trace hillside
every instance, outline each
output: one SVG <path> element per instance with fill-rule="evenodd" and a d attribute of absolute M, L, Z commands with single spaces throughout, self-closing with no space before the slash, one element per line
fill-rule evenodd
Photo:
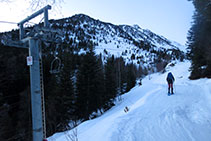
<path fill-rule="evenodd" d="M 64 35 L 63 40 L 64 40 L 70 43 L 71 47 L 81 48 L 78 44 L 83 43 L 87 43 L 85 42 L 90 41 L 94 44 L 96 54 L 102 54 L 102 58 L 106 61 L 106 58 L 113 55 L 117 57 L 122 56 L 126 62 L 132 62 L 148 69 L 151 68 L 155 68 L 158 63 L 167 64 L 170 60 L 179 59 L 183 59 L 184 57 L 185 47 L 173 41 L 171 41 L 166 38 L 162 36 L 157 35 L 149 30 L 143 29 L 137 25 L 132 26 L 126 25 L 116 25 L 100 21 L 83 14 L 79 14 L 68 18 L 57 20 L 51 20 L 50 22 L 52 28 L 62 30 Z M 78 52 L 85 52 L 84 47 Z M 157 71 L 156 69 L 153 71 Z"/>
<path fill-rule="evenodd" d="M 160 36 L 147 29 L 143 29 L 137 25 L 130 26 L 128 25 L 116 25 L 100 21 L 83 14 L 78 14 L 71 17 L 66 18 L 57 20 L 50 20 L 50 24 L 51 30 L 55 30 L 51 33 L 48 29 L 47 31 L 42 29 L 43 23 L 41 23 L 38 25 L 26 28 L 26 36 L 30 37 L 37 36 L 39 33 L 40 38 L 45 40 L 48 35 L 52 41 L 59 41 L 60 47 L 63 43 L 68 44 L 69 48 L 74 50 L 78 54 L 85 53 L 92 45 L 97 55 L 101 54 L 104 62 L 109 56 L 110 58 L 113 54 L 116 57 L 123 57 L 126 63 L 134 63 L 151 72 L 161 71 L 165 66 L 168 63 L 172 60 L 183 60 L 185 57 L 185 46 L 183 46 L 162 36 Z M 16 41 L 18 41 L 18 30 L 13 30 L 13 31 L 5 33 L 0 34 L 1 43 Z M 45 48 L 50 52 L 55 51 L 55 47 L 48 48 L 49 44 L 45 44 Z M 44 31 L 46 35 L 42 35 Z"/>
<path fill-rule="evenodd" d="M 84 122 L 77 127 L 77 134 L 79 141 L 152 141 L 185 141 L 189 140 L 202 141 L 209 141 L 211 137 L 211 120 L 211 112 L 210 114 L 211 106 L 210 102 L 211 98 L 211 91 L 210 87 L 211 83 L 210 79 L 203 79 L 192 81 L 188 79 L 189 74 L 188 69 L 190 65 L 190 62 L 186 61 L 184 62 L 178 63 L 173 67 L 168 66 L 167 70 L 172 72 L 176 79 L 175 86 L 175 95 L 167 96 L 167 85 L 165 80 L 167 73 L 162 74 L 158 73 L 146 77 L 142 80 L 143 85 L 134 87 L 131 91 L 122 96 L 123 100 L 117 102 L 115 106 L 103 115 L 95 119 Z M 75 129 L 61 133 L 57 133 L 50 137 L 49 136 L 49 141 L 68 141 L 76 129 Z M 125 113 L 124 110 L 125 106 L 129 106 L 129 112 Z"/>

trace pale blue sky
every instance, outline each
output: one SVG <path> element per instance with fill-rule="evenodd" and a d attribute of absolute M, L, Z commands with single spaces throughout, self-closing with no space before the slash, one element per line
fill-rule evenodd
<path fill-rule="evenodd" d="M 167 38 L 178 42 L 184 45 L 186 41 L 187 32 L 191 26 L 193 12 L 194 10 L 192 3 L 185 0 L 64 0 L 64 4 L 62 4 L 61 13 L 63 14 L 55 13 L 49 13 L 49 17 L 58 19 L 59 18 L 69 17 L 75 14 L 83 13 L 101 21 L 108 22 L 119 25 L 120 24 L 126 24 L 131 25 L 138 24 L 141 28 L 148 29 L 157 34 L 162 35 Z M 3 20 L 19 22 L 24 18 L 30 15 L 30 11 L 27 15 L 26 13 L 23 14 L 24 9 L 26 9 L 22 3 L 19 7 L 16 3 L 15 8 L 11 6 L 9 8 L 5 8 L 9 11 L 7 15 L 3 14 L 0 14 L 0 21 Z M 0 31 L 6 29 L 0 23 Z M 2 12 L 2 8 L 1 7 L 0 12 Z"/>
<path fill-rule="evenodd" d="M 156 33 L 172 40 L 174 40 L 184 45 L 186 41 L 186 36 L 189 29 L 191 27 L 192 17 L 194 9 L 192 3 L 185 0 L 70 0 L 66 2 L 64 14 L 72 16 L 71 15 L 79 13 L 83 13 L 88 15 L 94 18 L 101 20 L 105 22 L 110 22 L 116 24 L 126 24 L 131 25 L 138 24 L 141 28 L 148 29 Z"/>

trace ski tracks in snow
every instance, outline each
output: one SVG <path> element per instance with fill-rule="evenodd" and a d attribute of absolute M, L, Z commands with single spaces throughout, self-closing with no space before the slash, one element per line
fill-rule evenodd
<path fill-rule="evenodd" d="M 139 112 L 140 109 L 145 103 L 151 95 L 159 92 L 162 88 L 160 87 L 156 88 L 158 89 L 154 89 L 145 94 L 144 96 L 137 101 L 136 101 L 128 108 L 131 110 L 127 113 L 128 114 L 121 117 L 120 116 L 121 120 L 116 120 L 121 122 L 118 123 L 118 130 L 112 133 L 111 140 L 114 141 L 133 141 L 137 140 L 136 136 L 136 132 L 134 132 L 134 128 L 135 130 L 140 127 L 136 127 L 137 122 L 140 123 L 141 123 L 144 118 L 146 118 L 147 117 L 140 118 L 136 118 L 140 116 L 141 116 L 142 113 Z M 117 135 L 119 136 L 116 136 Z"/>
<path fill-rule="evenodd" d="M 186 85 L 178 85 L 176 94 L 171 96 L 167 96 L 166 91 L 166 85 L 155 85 L 151 86 L 154 90 L 149 89 L 147 93 L 141 98 L 132 105 L 130 106 L 130 110 L 127 116 L 123 116 L 118 124 L 118 130 L 112 133 L 111 140 L 114 141 L 170 141 L 185 141 L 189 140 L 194 141 L 207 141 L 211 138 L 211 134 L 209 134 L 211 131 L 209 118 L 211 117 L 209 110 L 210 110 L 210 105 L 204 105 L 206 99 L 201 95 L 204 93 L 204 89 L 200 85 L 188 84 Z M 155 89 L 152 87 L 157 87 Z M 146 88 L 144 91 L 146 92 Z"/>

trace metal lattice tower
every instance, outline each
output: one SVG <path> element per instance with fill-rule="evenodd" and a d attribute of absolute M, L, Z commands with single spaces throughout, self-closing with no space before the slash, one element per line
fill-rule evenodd
<path fill-rule="evenodd" d="M 44 94 L 43 73 L 41 48 L 40 43 L 43 38 L 38 35 L 37 37 L 35 33 L 31 33 L 35 36 L 29 37 L 25 37 L 24 26 L 25 23 L 43 13 L 44 13 L 44 27 L 48 27 L 49 26 L 48 17 L 48 10 L 52 8 L 50 7 L 52 6 L 48 5 L 47 6 L 41 9 L 25 19 L 18 23 L 19 28 L 20 26 L 19 37 L 20 41 L 12 41 L 8 39 L 7 39 L 2 43 L 8 46 L 16 47 L 21 48 L 25 48 L 29 49 L 29 56 L 31 56 L 32 60 L 32 62 L 30 66 L 30 76 L 31 94 L 31 98 L 32 118 L 32 123 L 33 141 L 44 141 L 42 140 L 46 138 L 46 132 L 45 111 Z"/>
<path fill-rule="evenodd" d="M 32 19 L 43 13 L 44 13 L 44 27 L 48 27 L 49 23 L 48 22 L 48 9 L 51 9 L 51 6 L 47 5 L 47 6 L 41 9 L 30 16 L 23 20 L 19 23 L 18 24 L 20 28 L 20 32 L 19 36 L 20 40 L 30 41 L 29 42 L 29 54 L 33 59 L 33 63 L 30 67 L 31 90 L 31 96 L 32 116 L 32 125 L 33 137 L 33 141 L 41 141 L 46 138 L 46 131 L 45 112 L 44 93 L 43 74 L 42 57 L 42 53 L 40 45 L 40 41 L 38 37 L 26 38 L 24 40 L 25 35 L 23 26 L 25 22 L 27 22 Z"/>

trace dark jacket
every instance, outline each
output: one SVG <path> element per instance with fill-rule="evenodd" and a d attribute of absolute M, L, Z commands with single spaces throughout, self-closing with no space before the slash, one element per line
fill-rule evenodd
<path fill-rule="evenodd" d="M 171 72 L 169 72 L 166 79 L 169 84 L 171 84 L 175 81 L 174 77 Z"/>

